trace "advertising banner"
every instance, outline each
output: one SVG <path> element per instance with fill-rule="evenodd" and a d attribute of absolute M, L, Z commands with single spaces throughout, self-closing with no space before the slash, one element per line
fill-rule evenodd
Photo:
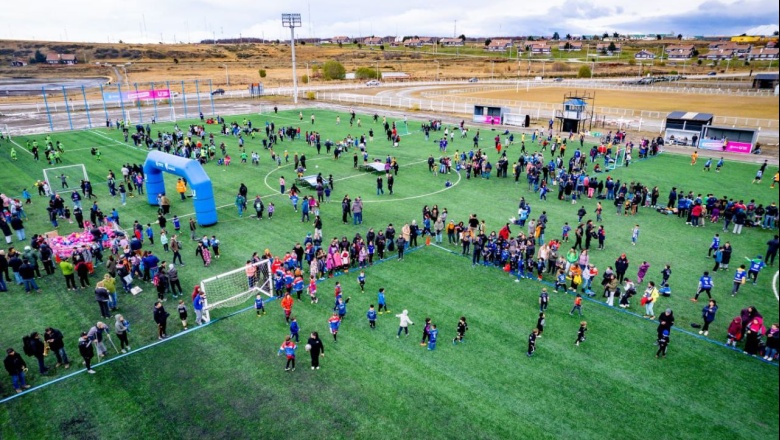
<path fill-rule="evenodd" d="M 127 101 L 144 100 L 167 99 L 171 97 L 170 89 L 157 89 L 155 90 L 143 90 L 124 92 L 121 93 L 121 100 Z M 105 101 L 120 101 L 120 93 L 116 92 L 107 92 L 102 95 Z"/>
<path fill-rule="evenodd" d="M 709 150 L 721 150 L 722 148 L 722 141 L 717 140 L 713 140 L 703 139 L 699 141 L 699 148 Z"/>
<path fill-rule="evenodd" d="M 730 152 L 746 154 L 750 154 L 752 149 L 752 144 L 747 142 L 738 142 L 728 141 L 726 147 L 725 151 Z"/>

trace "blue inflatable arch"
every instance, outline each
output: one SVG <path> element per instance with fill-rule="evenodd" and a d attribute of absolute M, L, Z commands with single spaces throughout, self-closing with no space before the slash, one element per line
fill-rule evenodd
<path fill-rule="evenodd" d="M 201 165 L 198 161 L 185 158 L 157 151 L 151 151 L 145 160 L 143 168 L 145 173 L 147 200 L 150 205 L 158 205 L 157 196 L 166 192 L 164 183 L 163 172 L 167 172 L 185 178 L 192 193 L 196 221 L 201 226 L 210 226 L 217 223 L 217 213 L 212 184 L 210 179 Z"/>

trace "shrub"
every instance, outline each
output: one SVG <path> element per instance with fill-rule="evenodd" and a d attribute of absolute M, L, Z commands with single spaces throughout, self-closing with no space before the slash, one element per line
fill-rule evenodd
<path fill-rule="evenodd" d="M 592 76 L 592 72 L 590 67 L 586 65 L 584 65 L 579 68 L 577 76 L 579 78 L 589 78 Z"/>
<path fill-rule="evenodd" d="M 343 65 L 339 62 L 335 60 L 329 60 L 323 64 L 322 68 L 323 74 L 323 78 L 326 80 L 340 80 L 345 78 L 346 71 Z"/>
<path fill-rule="evenodd" d="M 315 100 L 316 98 L 316 93 L 313 91 L 307 91 L 305 96 L 307 100 Z"/>
<path fill-rule="evenodd" d="M 259 75 L 261 78 L 265 78 L 267 75 L 267 73 L 265 69 L 259 69 Z"/>

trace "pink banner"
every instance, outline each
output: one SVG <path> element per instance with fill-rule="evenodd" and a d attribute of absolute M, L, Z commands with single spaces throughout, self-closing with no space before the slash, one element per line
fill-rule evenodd
<path fill-rule="evenodd" d="M 131 91 L 126 93 L 126 99 L 131 100 L 145 100 L 162 99 L 166 99 L 170 98 L 170 89 L 160 89 L 158 90 L 147 90 Z"/>
<path fill-rule="evenodd" d="M 750 154 L 752 150 L 752 144 L 744 142 L 738 142 L 728 141 L 725 151 L 730 152 L 746 154 Z"/>

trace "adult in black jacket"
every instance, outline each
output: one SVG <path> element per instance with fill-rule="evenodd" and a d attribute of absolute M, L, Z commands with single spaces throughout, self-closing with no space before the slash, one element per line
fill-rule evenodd
<path fill-rule="evenodd" d="M 155 305 L 153 316 L 154 320 L 157 324 L 158 328 L 158 339 L 161 340 L 167 338 L 166 329 L 167 325 L 167 321 L 169 314 L 163 307 L 162 302 L 158 301 Z"/>
<path fill-rule="evenodd" d="M 18 253 L 14 252 L 10 257 L 8 263 L 14 274 L 15 282 L 19 285 L 23 284 L 22 279 L 19 273 L 19 270 L 23 263 Z"/>
<path fill-rule="evenodd" d="M 47 275 L 52 275 L 55 273 L 55 269 L 53 259 L 53 250 L 45 243 L 41 244 L 39 251 L 42 263 L 43 263 L 44 269 Z"/>
<path fill-rule="evenodd" d="M 2 231 L 5 238 L 7 244 L 10 244 L 12 241 L 12 234 L 11 229 L 9 225 L 6 221 L 4 217 L 0 219 L 0 231 Z"/>
<path fill-rule="evenodd" d="M 309 351 L 311 358 L 311 368 L 312 370 L 320 368 L 319 362 L 319 358 L 325 356 L 325 351 L 324 346 L 321 340 L 318 335 L 318 332 L 312 332 L 306 344 L 311 347 Z"/>
<path fill-rule="evenodd" d="M 767 242 L 767 248 L 766 255 L 764 260 L 768 266 L 773 266 L 776 257 L 778 253 L 778 249 L 780 246 L 780 241 L 779 237 L 776 233 L 773 238 Z"/>
<path fill-rule="evenodd" d="M 618 282 L 623 282 L 625 274 L 629 267 L 629 262 L 626 256 L 626 254 L 622 254 L 615 262 L 615 271 L 617 278 Z"/>
<path fill-rule="evenodd" d="M 11 227 L 16 233 L 17 237 L 19 241 L 24 241 L 26 238 L 24 224 L 20 217 L 12 217 L 10 223 Z"/>
<path fill-rule="evenodd" d="M 0 277 L 4 277 L 5 281 L 10 282 L 11 280 L 8 270 L 9 268 L 9 262 L 5 254 L 5 250 L 0 250 Z"/>
<path fill-rule="evenodd" d="M 91 368 L 91 362 L 94 357 L 94 347 L 93 342 L 88 336 L 86 332 L 82 332 L 78 344 L 79 352 L 81 356 L 84 360 L 86 368 L 88 373 L 93 374 L 96 372 Z"/>
<path fill-rule="evenodd" d="M 12 379 L 13 386 L 17 393 L 21 393 L 23 389 L 28 389 L 31 387 L 26 383 L 25 370 L 27 366 L 26 363 L 19 353 L 16 353 L 12 347 L 7 350 L 7 355 L 4 361 L 4 367 L 11 377 Z"/>
<path fill-rule="evenodd" d="M 722 257 L 720 266 L 721 270 L 727 270 L 729 265 L 733 249 L 730 244 L 730 242 L 726 242 L 722 250 Z"/>
<path fill-rule="evenodd" d="M 675 322 L 675 318 L 672 310 L 668 308 L 658 317 L 659 323 L 657 330 L 659 340 L 665 330 L 671 332 L 671 329 Z"/>
<path fill-rule="evenodd" d="M 58 330 L 50 327 L 45 330 L 44 337 L 45 341 L 48 343 L 50 351 L 53 351 L 57 359 L 57 363 L 54 367 L 58 367 L 64 364 L 66 369 L 70 367 L 70 362 L 64 347 L 64 335 Z"/>
<path fill-rule="evenodd" d="M 39 372 L 41 375 L 45 375 L 49 369 L 45 365 L 44 357 L 44 353 L 45 347 L 44 342 L 42 341 L 38 332 L 33 332 L 30 336 L 30 347 L 32 351 L 32 355 L 37 359 L 39 367 Z"/>
<path fill-rule="evenodd" d="M 111 318 L 109 309 L 108 305 L 110 298 L 110 291 L 101 285 L 95 288 L 95 300 L 99 305 L 101 317 L 106 318 Z"/>
<path fill-rule="evenodd" d="M 36 292 L 40 292 L 40 289 L 35 280 L 35 269 L 33 265 L 26 259 L 24 259 L 22 264 L 19 268 L 18 272 L 25 286 L 25 290 L 28 294 L 31 290 L 35 290 Z"/>

